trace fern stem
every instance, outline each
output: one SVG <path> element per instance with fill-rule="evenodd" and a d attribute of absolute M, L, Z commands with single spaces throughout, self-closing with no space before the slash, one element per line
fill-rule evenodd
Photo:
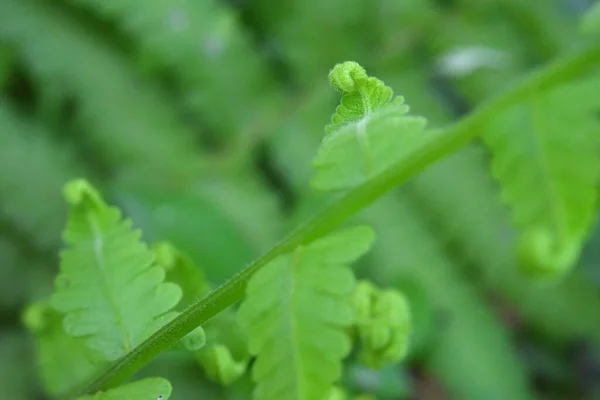
<path fill-rule="evenodd" d="M 242 299 L 247 282 L 255 272 L 278 256 L 292 251 L 299 245 L 308 243 L 332 231 L 342 223 L 386 193 L 435 162 L 464 146 L 478 134 L 478 126 L 487 120 L 534 91 L 548 89 L 584 74 L 600 64 L 600 43 L 594 43 L 574 54 L 567 56 L 544 68 L 534 72 L 522 81 L 499 96 L 483 104 L 471 114 L 448 128 L 429 133 L 430 138 L 419 147 L 381 173 L 352 189 L 321 212 L 317 214 L 293 231 L 264 255 L 249 265 L 204 298 L 186 308 L 180 315 L 164 326 L 145 341 L 111 365 L 95 379 L 77 393 L 81 394 L 89 394 L 121 384 L 162 351 L 166 350 L 188 333 L 220 312 Z"/>

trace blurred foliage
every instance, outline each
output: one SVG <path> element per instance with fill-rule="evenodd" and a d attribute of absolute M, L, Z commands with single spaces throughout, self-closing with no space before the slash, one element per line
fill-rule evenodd
<path fill-rule="evenodd" d="M 47 296 L 58 271 L 57 257 L 67 209 L 60 191 L 69 178 L 86 177 L 129 216 L 153 246 L 167 240 L 191 258 L 178 261 L 188 268 L 200 268 L 199 281 L 219 284 L 278 241 L 287 230 L 325 205 L 327 198 L 309 193 L 311 163 L 339 97 L 327 87 L 326 74 L 335 63 L 354 59 L 404 97 L 414 113 L 426 117 L 432 127 L 449 124 L 534 69 L 596 37 L 599 5 L 579 23 L 590 2 L 583 0 L 369 0 L 286 0 L 196 0 L 0 0 L 0 386 L 6 399 L 42 399 L 61 390 L 66 374 L 86 374 L 90 361 L 69 359 L 65 354 L 81 345 L 65 335 L 64 353 L 42 352 L 40 361 L 55 366 L 54 376 L 39 375 L 34 349 L 55 334 L 56 318 L 37 301 Z M 502 202 L 504 191 L 492 177 L 489 151 L 478 141 L 427 170 L 356 217 L 378 231 L 374 248 L 356 268 L 359 276 L 383 287 L 401 288 L 410 302 L 415 325 L 407 363 L 373 372 L 358 364 L 358 354 L 351 355 L 342 382 L 346 394 L 384 399 L 499 399 L 600 399 L 600 303 L 600 227 L 596 226 L 574 270 L 558 281 L 541 283 L 521 274 L 516 248 L 521 238 Z M 231 326 L 227 312 L 206 326 L 208 347 L 194 353 L 167 352 L 138 373 L 139 378 L 158 374 L 172 382 L 174 399 L 249 399 L 253 387 L 247 374 L 236 380 L 248 361 L 242 338 L 214 336 L 210 326 Z M 522 134 L 521 168 L 536 175 L 535 152 L 524 144 L 536 129 L 551 129 L 557 136 L 572 129 L 583 138 L 575 145 L 595 159 L 600 127 L 593 117 L 579 130 L 553 123 L 551 105 L 543 104 L 544 127 L 525 117 L 525 105 L 494 121 L 494 129 Z M 568 110 L 598 112 L 597 87 L 585 82 L 577 88 L 588 101 L 570 103 Z M 552 200 L 529 183 L 514 190 L 539 213 Z M 567 143 L 553 140 L 552 153 L 562 155 Z M 501 182 L 522 173 L 514 169 L 499 175 Z M 568 182 L 560 188 L 567 202 L 573 199 Z M 586 227 L 577 226 L 576 237 L 585 236 Z M 547 223 L 549 211 L 537 220 Z M 29 332 L 43 332 L 35 341 Z"/>

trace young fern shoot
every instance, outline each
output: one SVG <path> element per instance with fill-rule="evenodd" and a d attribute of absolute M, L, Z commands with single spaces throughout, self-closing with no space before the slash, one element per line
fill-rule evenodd
<path fill-rule="evenodd" d="M 407 115 L 409 108 L 401 96 L 393 97 L 392 89 L 388 87 L 380 80 L 374 77 L 368 77 L 365 70 L 355 62 L 345 62 L 335 66 L 329 74 L 329 79 L 332 86 L 342 93 L 341 102 L 331 119 L 331 123 L 325 129 L 326 134 L 313 164 L 315 173 L 311 182 L 312 187 L 317 190 L 343 190 L 357 186 L 380 173 L 416 146 L 422 144 L 423 130 L 426 122 L 424 118 Z"/>

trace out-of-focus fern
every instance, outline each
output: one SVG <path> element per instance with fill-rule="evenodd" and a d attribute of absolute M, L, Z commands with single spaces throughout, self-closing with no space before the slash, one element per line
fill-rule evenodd
<path fill-rule="evenodd" d="M 0 97 L 0 217 L 8 222 L 19 231 L 27 235 L 28 239 L 44 248 L 56 248 L 60 242 L 60 231 L 66 217 L 66 208 L 63 202 L 60 189 L 66 182 L 82 172 L 83 168 L 73 157 L 70 150 L 52 141 L 49 134 L 40 126 L 28 121 L 13 108 L 6 100 Z M 40 202 L 40 194 L 44 196 Z"/>
<path fill-rule="evenodd" d="M 85 337 L 87 346 L 101 353 L 110 361 L 119 358 L 145 339 L 160 318 L 177 304 L 181 297 L 181 290 L 176 284 L 163 282 L 165 275 L 164 267 L 154 265 L 152 252 L 139 240 L 140 232 L 131 229 L 131 221 L 123 221 L 119 211 L 106 205 L 95 190 L 83 181 L 77 180 L 69 183 L 65 190 L 66 197 L 71 206 L 70 218 L 64 233 L 64 239 L 69 247 L 61 253 L 60 273 L 55 282 L 56 288 L 52 298 L 53 307 L 65 314 L 64 326 L 67 333 L 77 337 Z"/>
<path fill-rule="evenodd" d="M 382 171 L 392 163 L 419 144 L 424 136 L 422 131 L 425 125 L 423 118 L 406 115 L 409 109 L 401 96 L 393 98 L 393 91 L 380 80 L 374 77 L 368 77 L 365 70 L 355 62 L 346 62 L 335 66 L 329 75 L 331 85 L 342 93 L 341 102 L 331 119 L 332 123 L 325 128 L 326 135 L 313 162 L 315 173 L 310 185 L 320 190 L 333 190 L 346 189 L 357 185 Z"/>
<path fill-rule="evenodd" d="M 216 1 L 180 0 L 176 2 L 154 2 L 150 4 L 143 0 L 124 0 L 116 2 L 108 2 L 101 0 L 70 0 L 75 4 L 79 4 L 113 20 L 141 46 L 146 59 L 155 64 L 172 69 L 174 78 L 183 92 L 210 129 L 221 134 L 219 139 L 245 130 L 259 116 L 261 102 L 256 99 L 269 99 L 265 94 L 270 83 L 266 64 L 252 47 L 245 32 L 241 28 L 232 9 Z"/>
<path fill-rule="evenodd" d="M 373 239 L 373 232 L 365 226 L 346 230 L 297 248 L 294 252 L 278 258 L 258 272 L 248 284 L 247 296 L 239 310 L 240 322 L 249 329 L 250 351 L 258 356 L 253 368 L 253 376 L 257 383 L 254 399 L 323 399 L 341 373 L 341 359 L 350 352 L 350 340 L 344 330 L 353 323 L 353 315 L 349 300 L 354 286 L 354 276 L 347 266 L 367 251 Z"/>
<path fill-rule="evenodd" d="M 267 36 L 269 46 L 279 57 L 285 61 L 292 74 L 291 80 L 310 86 L 313 82 L 321 80 L 323 73 L 335 63 L 345 59 L 353 59 L 361 61 L 369 60 L 373 50 L 370 32 L 374 31 L 379 24 L 376 5 L 369 1 L 357 0 L 350 3 L 343 0 L 332 0 L 325 2 L 318 0 L 291 0 L 274 7 L 270 0 L 252 0 L 249 12 L 254 13 L 253 18 L 258 21 Z M 323 45 L 324 32 L 327 38 L 327 46 Z"/>
<path fill-rule="evenodd" d="M 169 101 L 147 82 L 143 81 L 131 71 L 124 56 L 113 50 L 101 35 L 89 29 L 55 5 L 45 2 L 24 0 L 0 2 L 0 38 L 16 46 L 19 54 L 41 85 L 51 85 L 62 94 L 63 98 L 75 97 L 78 121 L 90 135 L 81 139 L 93 141 L 93 148 L 106 163 L 114 167 L 125 167 L 144 171 L 155 179 L 190 177 L 200 164 L 199 155 L 193 143 L 193 135 L 177 116 L 175 110 L 169 106 Z"/>
<path fill-rule="evenodd" d="M 7 235 L 0 234 L 0 309 L 12 309 L 19 308 L 28 302 L 47 297 L 51 290 L 51 284 L 54 273 L 54 269 L 47 266 L 47 260 L 43 260 L 36 257 L 38 254 L 31 251 L 31 249 L 22 247 L 23 243 L 16 240 Z"/>
<path fill-rule="evenodd" d="M 514 223 L 522 235 L 519 246 L 519 255 L 525 270 L 535 275 L 554 276 L 569 270 L 578 259 L 582 245 L 594 220 L 597 192 L 597 184 L 600 177 L 600 137 L 597 133 L 600 127 L 595 118 L 596 108 L 600 105 L 596 101 L 600 80 L 593 78 L 578 81 L 524 100 L 523 104 L 514 107 L 490 122 L 486 129 L 483 137 L 492 152 L 492 173 L 502 184 L 502 198 L 512 207 Z"/>

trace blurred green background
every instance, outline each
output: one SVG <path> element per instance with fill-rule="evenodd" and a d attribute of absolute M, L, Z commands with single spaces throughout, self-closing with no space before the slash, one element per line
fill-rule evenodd
<path fill-rule="evenodd" d="M 337 62 L 354 59 L 404 97 L 414 113 L 427 117 L 431 127 L 443 126 L 465 114 L 537 66 L 543 65 L 582 43 L 577 21 L 590 2 L 565 0 L 0 0 L 0 390 L 4 399 L 46 399 L 37 371 L 33 340 L 21 322 L 24 306 L 51 293 L 67 210 L 60 191 L 68 179 L 85 176 L 132 219 L 149 243 L 167 239 L 191 256 L 213 284 L 219 284 L 270 247 L 290 229 L 327 203 L 308 189 L 311 161 L 339 97 L 327 84 L 327 72 Z M 358 276 L 405 291 L 413 307 L 415 329 L 409 358 L 402 365 L 371 372 L 349 359 L 342 385 L 351 393 L 368 393 L 379 399 L 443 400 L 600 399 L 600 285 L 598 235 L 593 236 L 576 270 L 559 283 L 538 283 L 520 276 L 514 258 L 515 234 L 490 172 L 487 151 L 477 142 L 423 172 L 398 191 L 378 201 L 354 219 L 373 226 L 379 234 L 373 251 L 355 267 Z M 139 373 L 167 377 L 174 386 L 173 399 L 250 399 L 251 382 L 247 375 L 226 389 L 210 381 L 190 354 L 169 351 Z"/>

